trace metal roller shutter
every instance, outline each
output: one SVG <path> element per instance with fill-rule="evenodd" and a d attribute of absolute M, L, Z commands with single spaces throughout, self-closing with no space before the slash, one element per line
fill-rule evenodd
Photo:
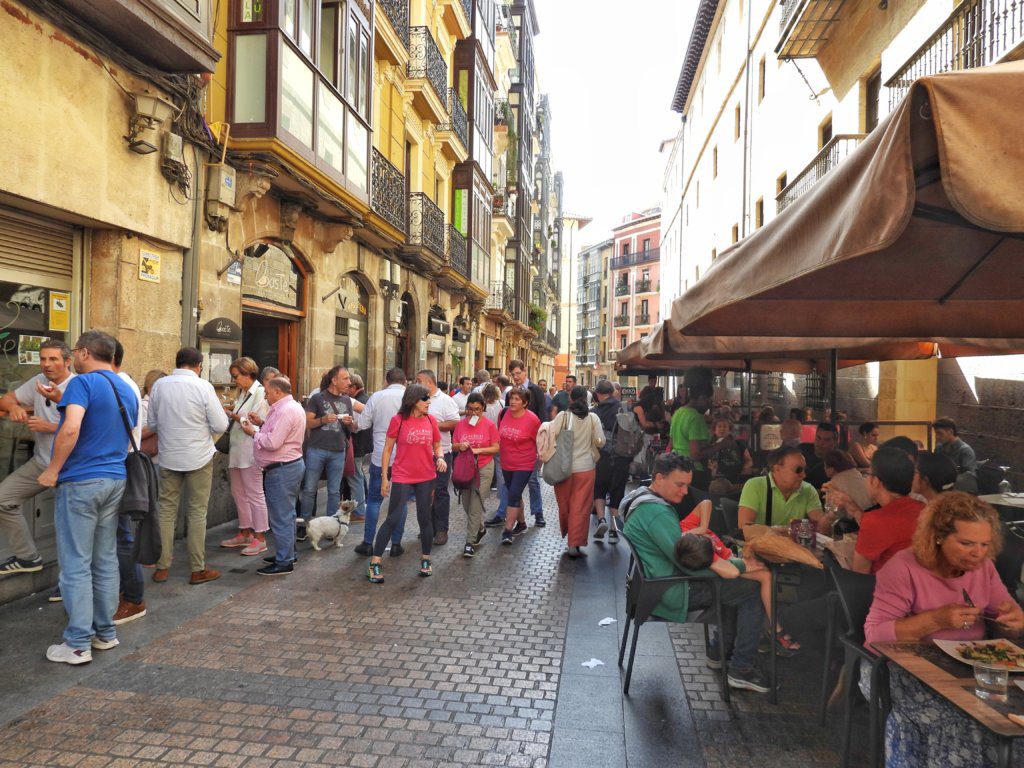
<path fill-rule="evenodd" d="M 71 278 L 73 269 L 74 231 L 72 227 L 25 216 L 0 207 L 0 266 L 26 272 L 32 272 L 62 278 Z"/>

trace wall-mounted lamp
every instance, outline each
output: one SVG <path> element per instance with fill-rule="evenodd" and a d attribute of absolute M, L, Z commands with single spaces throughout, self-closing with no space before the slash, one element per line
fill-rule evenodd
<path fill-rule="evenodd" d="M 173 116 L 176 111 L 174 105 L 156 96 L 145 94 L 134 94 L 135 110 L 129 121 L 129 134 L 126 138 L 130 150 L 139 154 L 150 154 L 158 149 L 157 129 L 160 124 Z"/>

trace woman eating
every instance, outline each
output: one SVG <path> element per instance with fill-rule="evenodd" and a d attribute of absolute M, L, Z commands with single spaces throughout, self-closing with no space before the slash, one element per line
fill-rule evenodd
<path fill-rule="evenodd" d="M 522 496 L 536 464 L 537 457 L 536 438 L 540 425 L 540 419 L 528 409 L 529 397 L 527 390 L 515 386 L 508 394 L 508 407 L 499 418 L 499 454 L 508 500 L 505 518 L 505 526 L 502 536 L 502 545 L 511 545 L 515 536 L 519 535 L 527 529 L 525 520 Z"/>
<path fill-rule="evenodd" d="M 454 429 L 452 449 L 457 453 L 468 451 L 474 456 L 477 466 L 477 477 L 474 485 L 460 491 L 461 502 L 467 514 L 467 538 L 463 553 L 465 558 L 475 557 L 476 549 L 486 532 L 484 525 L 484 497 L 489 493 L 494 471 L 494 459 L 499 450 L 499 439 L 496 424 L 485 416 L 485 401 L 480 393 L 471 393 L 467 398 L 466 415 Z"/>
<path fill-rule="evenodd" d="M 984 639 L 988 626 L 997 637 L 1017 638 L 1024 627 L 1024 613 L 1007 591 L 992 563 L 1001 546 L 999 519 L 992 507 L 967 493 L 951 492 L 940 495 L 921 512 L 911 548 L 897 552 L 877 574 L 874 597 L 865 625 L 866 643 L 944 639 L 968 641 Z M 982 728 L 897 665 L 889 665 L 892 708 L 886 727 L 886 766 L 954 765 L 960 768 L 995 765 L 996 740 Z"/>
<path fill-rule="evenodd" d="M 387 430 L 382 459 L 381 497 L 389 497 L 387 517 L 377 532 L 367 574 L 370 583 L 380 583 L 384 580 L 381 561 L 385 549 L 406 508 L 410 495 L 415 497 L 422 552 L 419 575 L 425 577 L 432 575 L 431 550 L 434 533 L 431 512 L 436 474 L 446 472 L 447 466 L 442 452 L 440 432 L 434 417 L 428 414 L 430 396 L 426 388 L 420 385 L 411 385 L 404 392 L 399 412 L 392 419 Z"/>

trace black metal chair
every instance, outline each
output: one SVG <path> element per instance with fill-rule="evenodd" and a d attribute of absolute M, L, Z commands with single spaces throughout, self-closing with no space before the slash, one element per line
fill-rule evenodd
<path fill-rule="evenodd" d="M 881 764 L 884 723 L 889 711 L 888 676 L 885 660 L 865 646 L 864 625 L 872 602 L 875 579 L 874 575 L 862 574 L 843 568 L 829 551 L 825 557 L 825 565 L 834 584 L 838 607 L 848 630 L 839 638 L 844 650 L 844 713 L 842 743 L 842 768 L 848 767 L 854 702 L 859 688 L 859 667 L 861 662 L 866 663 L 870 669 L 869 724 L 869 747 L 872 767 Z M 830 648 L 832 638 L 828 637 L 826 649 Z M 835 624 L 830 622 L 833 634 Z"/>
<path fill-rule="evenodd" d="M 726 533 L 731 536 L 736 534 L 739 530 L 738 516 L 739 508 L 739 500 L 726 495 L 721 500 L 721 510 L 722 518 Z"/>
<path fill-rule="evenodd" d="M 704 576 L 675 576 L 656 578 L 647 577 L 640 559 L 633 544 L 623 531 L 622 537 L 628 545 L 631 555 L 627 572 L 626 591 L 626 616 L 617 664 L 622 668 L 631 622 L 634 628 L 623 688 L 623 693 L 628 695 L 640 626 L 649 621 L 667 621 L 652 614 L 667 590 L 678 585 L 705 582 L 711 586 L 714 598 L 712 607 L 692 610 L 688 612 L 686 623 L 704 623 L 705 644 L 708 644 L 708 624 L 714 624 L 718 630 L 718 644 L 721 667 L 720 672 L 724 701 L 729 702 L 730 698 L 722 621 L 721 588 L 719 578 Z"/>

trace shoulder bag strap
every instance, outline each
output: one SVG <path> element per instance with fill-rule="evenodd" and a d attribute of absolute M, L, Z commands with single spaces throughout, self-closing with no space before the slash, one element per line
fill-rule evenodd
<path fill-rule="evenodd" d="M 252 392 L 247 392 L 246 396 L 243 400 L 235 410 L 235 413 L 238 413 L 245 405 L 252 396 Z M 238 426 L 239 422 L 232 420 L 228 429 L 229 433 L 234 426 Z"/>
<path fill-rule="evenodd" d="M 129 440 L 132 447 L 133 451 L 138 451 L 138 446 L 136 445 L 132 429 L 128 421 L 126 410 L 113 382 L 111 379 L 103 375 L 101 371 L 97 371 L 108 383 L 111 387 L 118 405 L 123 424 L 128 434 Z"/>
<path fill-rule="evenodd" d="M 766 503 L 765 524 L 771 528 L 772 522 L 773 492 L 770 475 L 765 475 L 766 487 Z"/>

